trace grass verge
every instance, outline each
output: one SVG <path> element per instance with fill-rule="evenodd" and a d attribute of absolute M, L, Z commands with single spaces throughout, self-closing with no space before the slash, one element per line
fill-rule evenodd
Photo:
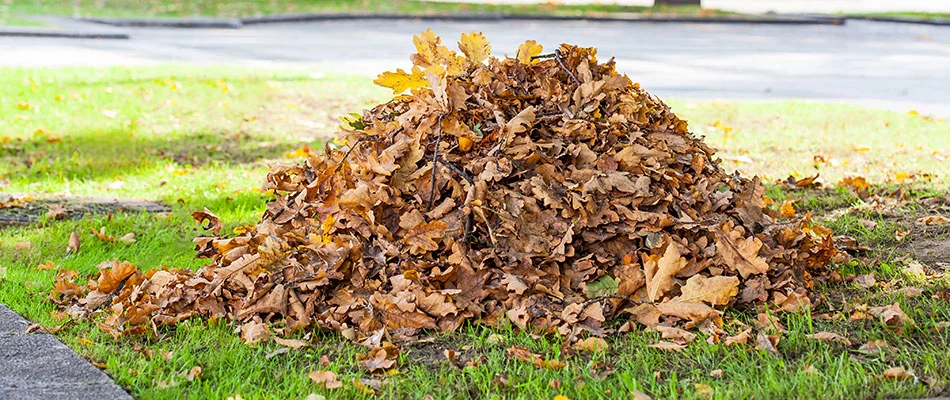
<path fill-rule="evenodd" d="M 29 14 L 45 14 L 93 17 L 187 17 L 194 16 L 239 17 L 296 13 L 366 13 L 368 9 L 375 13 L 403 13 L 416 15 L 456 13 L 485 13 L 575 16 L 598 16 L 629 13 L 648 14 L 668 14 L 698 16 L 710 16 L 727 12 L 700 8 L 693 6 L 668 6 L 652 7 L 605 4 L 570 5 L 554 2 L 539 4 L 454 3 L 450 2 L 401 0 L 386 1 L 382 0 L 307 0 L 294 2 L 265 0 L 232 1 L 210 0 L 183 1 L 147 0 L 11 0 L 9 7 L 12 13 Z"/>
<path fill-rule="evenodd" d="M 46 327 L 65 326 L 56 335 L 83 356 L 99 364 L 137 398 L 304 398 L 313 393 L 340 398 L 371 398 L 374 391 L 388 398 L 555 398 L 617 398 L 641 391 L 658 398 L 855 398 L 922 397 L 938 394 L 950 379 L 950 330 L 937 328 L 950 319 L 946 277 L 922 279 L 905 272 L 904 253 L 920 259 L 915 243 L 946 237 L 945 228 L 917 226 L 917 217 L 947 212 L 944 197 L 948 173 L 941 159 L 950 148 L 948 123 L 912 113 L 881 112 L 846 106 L 793 102 L 771 103 L 672 102 L 675 111 L 688 118 L 693 129 L 721 150 L 727 167 L 773 179 L 820 172 L 830 184 L 849 174 L 866 176 L 872 182 L 913 183 L 926 190 L 912 192 L 909 200 L 874 209 L 849 190 L 788 190 L 773 184 L 768 194 L 777 201 L 792 200 L 800 212 L 811 212 L 839 233 L 852 235 L 872 249 L 839 270 L 845 279 L 872 272 L 881 282 L 865 288 L 851 281 L 817 289 L 826 299 L 810 313 L 777 315 L 786 329 L 774 355 L 748 346 L 706 344 L 704 335 L 678 354 L 647 347 L 659 340 L 656 333 L 640 331 L 610 339 L 605 352 L 576 354 L 558 338 L 533 336 L 504 324 L 494 327 L 474 326 L 404 347 L 395 374 L 370 375 L 357 366 L 356 355 L 365 351 L 333 334 L 314 332 L 314 347 L 284 352 L 273 342 L 249 347 L 238 340 L 229 321 L 190 321 L 154 336 L 113 339 L 89 322 L 68 322 L 46 299 L 56 269 L 75 269 L 90 277 L 101 260 L 123 259 L 148 269 L 162 266 L 197 268 L 190 239 L 200 232 L 188 214 L 206 206 L 227 221 L 226 229 L 257 220 L 269 196 L 256 191 L 270 163 L 296 161 L 295 156 L 319 145 L 335 125 L 335 116 L 384 100 L 387 92 L 373 87 L 366 78 L 312 74 L 302 71 L 258 71 L 162 67 L 123 69 L 5 69 L 0 77 L 0 191 L 35 194 L 60 193 L 143 198 L 169 203 L 172 211 L 162 214 L 123 213 L 62 221 L 45 221 L 0 231 L 0 302 Z M 889 329 L 879 320 L 849 320 L 860 307 L 888 305 L 897 302 L 915 323 L 900 330 Z M 505 348 L 516 345 L 568 364 L 561 370 L 542 369 L 506 357 Z M 330 391 L 317 387 L 306 374 L 323 368 L 337 372 L 344 387 Z M 754 322 L 758 310 L 735 310 L 726 330 L 733 334 Z M 102 242 L 88 231 L 103 228 L 112 236 L 135 233 L 136 243 Z M 852 345 L 816 341 L 805 336 L 822 331 L 836 332 L 852 340 Z M 882 378 L 883 371 L 893 366 L 911 370 L 918 379 L 896 380 Z M 64 254 L 70 232 L 80 233 L 82 246 L 78 254 Z M 860 345 L 872 340 L 885 340 L 890 347 L 882 352 L 861 352 Z M 444 350 L 458 351 L 458 360 L 473 364 L 462 368 L 445 358 Z M 925 262 L 933 274 L 944 272 L 938 261 Z M 911 233 L 900 241 L 895 237 L 898 228 Z M 189 380 L 189 372 L 198 365 L 202 374 Z M 921 288 L 917 295 L 902 289 Z"/>

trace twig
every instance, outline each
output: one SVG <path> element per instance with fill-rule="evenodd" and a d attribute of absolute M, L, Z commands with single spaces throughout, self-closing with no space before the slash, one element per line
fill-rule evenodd
<path fill-rule="evenodd" d="M 428 204 L 429 202 L 428 208 L 431 209 L 435 200 L 435 196 L 437 177 L 437 167 L 438 151 L 442 135 L 442 121 L 443 115 L 439 115 L 437 125 L 438 132 L 436 138 L 432 159 L 432 166 L 431 179 L 432 181 L 429 199 Z"/>
<path fill-rule="evenodd" d="M 441 157 L 437 157 L 436 161 L 447 167 L 451 171 L 455 173 L 464 179 L 470 184 L 474 184 L 473 178 L 470 176 L 463 170 Z"/>
<path fill-rule="evenodd" d="M 493 230 L 490 223 L 485 216 L 483 212 L 481 207 L 477 206 L 472 209 L 484 222 L 489 234 L 490 239 L 492 243 L 493 247 L 497 247 L 497 242 L 494 235 Z"/>
<path fill-rule="evenodd" d="M 531 57 L 531 60 L 544 59 L 557 57 L 557 52 L 553 53 L 536 55 Z"/>
<path fill-rule="evenodd" d="M 336 167 L 338 172 L 340 170 L 346 161 L 351 152 L 356 149 L 359 144 L 366 140 L 372 140 L 374 141 L 379 139 L 374 136 L 367 135 L 359 138 L 354 144 L 350 146 L 350 147 L 345 154 L 343 158 Z"/>
<path fill-rule="evenodd" d="M 105 301 L 104 301 L 94 308 L 93 311 L 97 310 L 107 304 L 107 303 L 111 305 L 113 301 L 115 296 L 120 292 L 125 285 L 127 281 L 132 275 L 130 275 L 121 281 L 120 281 L 116 288 L 109 294 Z"/>
<path fill-rule="evenodd" d="M 578 86 L 582 84 L 580 82 L 577 78 L 567 67 L 564 63 L 560 50 L 555 50 L 555 59 L 564 71 L 567 72 L 572 79 Z"/>

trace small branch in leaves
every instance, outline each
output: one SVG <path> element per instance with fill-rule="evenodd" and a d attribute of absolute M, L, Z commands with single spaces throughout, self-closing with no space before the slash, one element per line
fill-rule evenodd
<path fill-rule="evenodd" d="M 444 115 L 439 115 L 437 125 L 438 130 L 432 156 L 432 168 L 431 177 L 432 183 L 429 198 L 429 210 L 433 207 L 435 196 L 437 177 L 437 168 L 438 150 L 440 145 L 442 134 L 442 119 Z"/>

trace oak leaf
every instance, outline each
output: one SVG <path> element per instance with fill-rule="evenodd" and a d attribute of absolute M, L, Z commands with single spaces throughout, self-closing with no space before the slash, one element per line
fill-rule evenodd
<path fill-rule="evenodd" d="M 342 383 L 337 378 L 337 374 L 331 371 L 325 371 L 320 370 L 316 371 L 309 372 L 309 378 L 319 386 L 321 386 L 326 389 L 330 390 L 342 387 Z"/>
<path fill-rule="evenodd" d="M 702 275 L 694 275 L 687 280 L 686 285 L 681 288 L 681 295 L 674 299 L 689 302 L 704 301 L 709 303 L 714 306 L 728 304 L 730 301 L 738 292 L 739 278 L 732 276 L 722 276 L 706 277 Z"/>
<path fill-rule="evenodd" d="M 656 302 L 667 292 L 672 289 L 673 282 L 672 279 L 674 275 L 686 266 L 686 259 L 682 257 L 676 243 L 669 242 L 663 255 L 657 259 L 649 258 L 644 264 L 646 279 L 646 284 L 647 294 L 650 301 Z"/>
<path fill-rule="evenodd" d="M 470 34 L 462 34 L 460 42 L 458 44 L 460 49 L 472 63 L 479 64 L 489 57 L 491 52 L 491 46 L 482 33 L 471 32 Z"/>
<path fill-rule="evenodd" d="M 517 60 L 522 64 L 530 64 L 537 63 L 539 60 L 532 58 L 541 54 L 543 47 L 534 40 L 527 40 L 518 47 L 516 55 Z"/>
<path fill-rule="evenodd" d="M 715 231 L 716 248 L 719 254 L 727 265 L 738 271 L 743 278 L 746 278 L 753 274 L 762 274 L 767 272 L 769 268 L 767 261 L 758 255 L 763 243 L 757 237 L 742 237 L 742 232 L 738 229 L 734 229 L 732 222 L 727 222 L 719 226 L 719 229 Z"/>

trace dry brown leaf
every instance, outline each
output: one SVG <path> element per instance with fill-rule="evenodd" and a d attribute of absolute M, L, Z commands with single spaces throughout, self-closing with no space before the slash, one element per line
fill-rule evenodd
<path fill-rule="evenodd" d="M 872 287 L 876 284 L 876 280 L 873 274 L 866 274 L 864 275 L 859 275 L 854 278 L 853 283 L 854 283 L 863 288 L 868 288 Z"/>
<path fill-rule="evenodd" d="M 220 218 L 215 215 L 209 210 L 206 208 L 202 211 L 197 211 L 192 213 L 192 217 L 199 223 L 201 223 L 206 220 L 209 221 L 207 225 L 202 228 L 209 231 L 214 235 L 217 236 L 221 233 L 220 232 L 223 227 L 223 223 Z"/>
<path fill-rule="evenodd" d="M 608 346 L 607 342 L 603 338 L 595 337 L 590 337 L 586 339 L 581 340 L 574 344 L 573 348 L 578 351 L 595 352 L 600 352 L 606 350 Z"/>
<path fill-rule="evenodd" d="M 762 332 L 759 332 L 756 337 L 756 346 L 760 349 L 777 356 L 780 355 L 776 347 L 781 337 L 777 335 L 767 335 Z"/>
<path fill-rule="evenodd" d="M 567 364 L 556 360 L 545 360 L 540 355 L 532 353 L 528 349 L 517 347 L 510 347 L 505 350 L 508 357 L 521 361 L 526 362 L 538 367 L 546 369 L 557 370 L 564 368 Z"/>
<path fill-rule="evenodd" d="M 859 351 L 867 353 L 877 354 L 881 353 L 886 350 L 893 349 L 883 340 L 874 340 L 866 343 L 859 347 Z"/>
<path fill-rule="evenodd" d="M 751 275 L 766 273 L 769 268 L 767 261 L 758 255 L 763 244 L 758 238 L 752 237 L 743 238 L 743 234 L 739 230 L 734 228 L 732 222 L 727 222 L 720 226 L 716 236 L 716 248 L 726 264 L 735 270 L 745 279 Z"/>
<path fill-rule="evenodd" d="M 262 342 L 268 339 L 271 335 L 266 325 L 260 322 L 250 321 L 241 326 L 241 339 L 248 344 L 254 344 Z"/>
<path fill-rule="evenodd" d="M 648 347 L 654 348 L 666 351 L 670 351 L 679 352 L 683 350 L 687 346 L 683 345 L 674 343 L 666 341 L 661 341 L 659 342 L 648 346 Z"/>
<path fill-rule="evenodd" d="M 847 346 L 851 346 L 851 341 L 845 337 L 835 333 L 831 332 L 816 332 L 818 333 L 806 335 L 807 338 L 821 341 L 838 343 Z"/>
<path fill-rule="evenodd" d="M 737 344 L 748 344 L 752 337 L 751 332 L 751 328 L 750 328 L 743 331 L 736 335 L 727 337 L 724 342 L 724 346 L 731 346 Z"/>
<path fill-rule="evenodd" d="M 883 377 L 893 380 L 912 380 L 916 378 L 912 371 L 908 371 L 902 367 L 893 367 L 888 369 L 883 372 Z"/>
<path fill-rule="evenodd" d="M 298 349 L 310 346 L 308 342 L 302 340 L 294 339 L 286 339 L 275 336 L 273 338 L 275 342 L 282 346 L 284 346 L 293 349 Z"/>
<path fill-rule="evenodd" d="M 313 371 L 308 374 L 309 378 L 319 386 L 324 388 L 330 390 L 342 387 L 342 383 L 337 378 L 337 374 L 331 371 L 317 370 L 319 371 Z"/>
<path fill-rule="evenodd" d="M 663 339 L 668 339 L 679 344 L 686 344 L 692 342 L 696 337 L 696 335 L 685 330 L 678 328 L 659 325 L 652 328 L 659 332 L 660 332 Z"/>
<path fill-rule="evenodd" d="M 896 302 L 888 306 L 875 307 L 868 309 L 868 314 L 881 318 L 885 325 L 898 329 L 902 328 L 905 324 L 913 324 L 913 320 L 904 313 L 900 307 L 899 303 Z"/>
<path fill-rule="evenodd" d="M 71 232 L 68 241 L 68 245 L 66 251 L 67 254 L 72 254 L 78 252 L 81 244 L 80 241 L 80 236 L 75 232 Z"/>
<path fill-rule="evenodd" d="M 677 245 L 673 243 L 669 243 L 662 257 L 655 260 L 648 260 L 645 264 L 646 286 L 649 299 L 654 302 L 658 300 L 668 291 L 672 289 L 672 277 L 686 265 L 686 260 L 681 256 Z"/>
<path fill-rule="evenodd" d="M 704 301 L 709 303 L 714 306 L 728 304 L 730 301 L 738 292 L 739 279 L 736 277 L 718 276 L 712 277 L 707 277 L 700 275 L 694 275 L 687 280 L 686 285 L 681 288 L 682 294 L 674 299 L 679 301 L 691 302 Z"/>
<path fill-rule="evenodd" d="M 395 346 L 387 345 L 388 346 L 379 347 L 372 349 L 366 354 L 362 354 L 358 355 L 359 365 L 370 372 L 374 372 L 389 369 L 395 366 L 399 352 Z"/>

